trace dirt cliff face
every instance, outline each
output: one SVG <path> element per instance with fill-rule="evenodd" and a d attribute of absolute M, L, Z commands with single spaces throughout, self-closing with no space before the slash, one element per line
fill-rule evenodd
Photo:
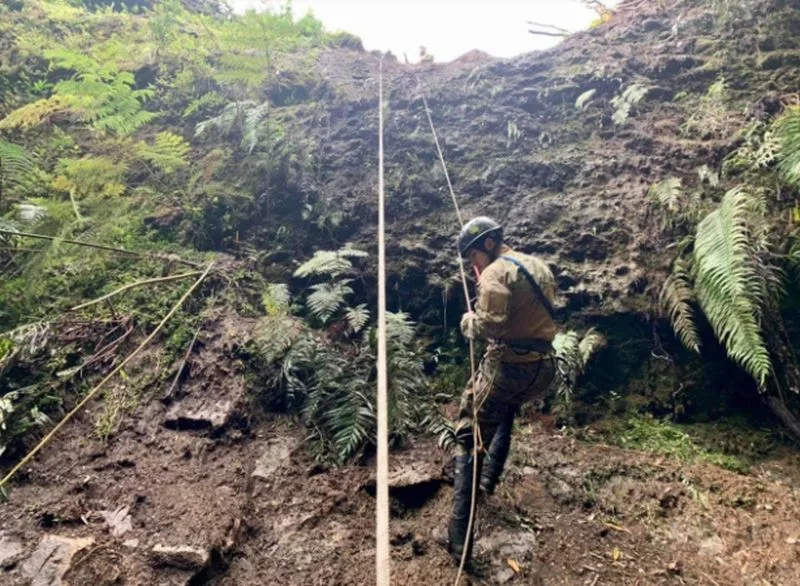
<path fill-rule="evenodd" d="M 405 307 L 419 305 L 416 293 L 428 274 L 454 275 L 453 243 L 458 227 L 415 80 L 419 77 L 441 140 L 454 188 L 466 215 L 492 214 L 505 224 L 510 242 L 547 260 L 557 275 L 564 306 L 571 312 L 640 312 L 648 308 L 642 297 L 660 282 L 671 258 L 670 239 L 662 236 L 647 189 L 668 176 L 680 177 L 689 190 L 703 184 L 697 172 L 704 165 L 718 172 L 723 157 L 736 146 L 735 131 L 777 106 L 779 98 L 797 90 L 798 13 L 786 2 L 754 2 L 740 12 L 725 13 L 712 2 L 624 2 L 612 24 L 574 35 L 554 49 L 503 61 L 474 53 L 448 64 L 407 66 L 384 59 L 386 89 L 386 181 L 391 260 L 398 289 L 394 301 Z M 296 140 L 314 158 L 315 170 L 289 182 L 287 190 L 310 197 L 313 205 L 345 214 L 336 236 L 373 246 L 375 217 L 378 56 L 337 52 L 323 56 L 315 67 L 322 84 L 313 93 L 314 105 L 295 107 L 291 116 Z M 636 84 L 645 92 L 622 123 L 614 122 L 615 99 Z M 703 107 L 710 90 L 722 79 L 726 88 L 717 111 Z M 575 102 L 591 90 L 592 96 L 579 108 Z M 432 323 L 440 323 L 441 316 L 428 315 Z"/>

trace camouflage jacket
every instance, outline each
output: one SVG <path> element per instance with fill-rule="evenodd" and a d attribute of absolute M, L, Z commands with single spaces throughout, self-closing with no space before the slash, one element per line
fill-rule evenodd
<path fill-rule="evenodd" d="M 556 332 L 556 325 L 543 305 L 533 292 L 529 283 L 520 269 L 512 262 L 499 258 L 489 265 L 480 276 L 477 302 L 473 313 L 465 315 L 462 321 L 462 333 L 469 328 L 473 338 L 486 339 L 501 347 L 492 350 L 501 362 L 527 362 L 541 359 L 541 353 L 514 349 L 514 342 L 535 339 L 552 342 Z M 555 297 L 555 280 L 548 266 L 538 258 L 517 252 L 504 246 L 501 255 L 514 258 L 522 263 L 539 285 L 543 293 L 552 303 Z"/>

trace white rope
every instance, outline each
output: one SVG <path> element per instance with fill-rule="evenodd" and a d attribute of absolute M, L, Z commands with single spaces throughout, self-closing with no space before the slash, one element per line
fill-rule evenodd
<path fill-rule="evenodd" d="M 379 179 L 378 194 L 379 198 L 378 243 L 378 340 L 377 421 L 377 462 L 376 479 L 377 489 L 376 512 L 376 586 L 390 586 L 389 504 L 388 493 L 388 398 L 386 332 L 386 290 L 384 192 L 383 112 L 383 92 L 382 63 L 381 59 L 379 74 Z"/>

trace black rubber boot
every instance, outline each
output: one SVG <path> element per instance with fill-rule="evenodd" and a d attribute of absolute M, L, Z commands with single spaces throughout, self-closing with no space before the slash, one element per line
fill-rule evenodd
<path fill-rule="evenodd" d="M 472 536 L 467 535 L 470 513 L 472 505 L 473 454 L 465 456 L 461 455 L 455 457 L 455 472 L 454 491 L 451 516 L 448 527 L 448 549 L 450 553 L 456 560 L 460 561 L 465 548 L 467 549 L 467 563 L 471 557 L 472 543 Z"/>
<path fill-rule="evenodd" d="M 481 469 L 480 482 L 480 487 L 481 491 L 488 495 L 494 494 L 495 488 L 504 469 L 510 448 L 512 430 L 515 410 L 510 410 L 497 429 L 492 439 Z"/>

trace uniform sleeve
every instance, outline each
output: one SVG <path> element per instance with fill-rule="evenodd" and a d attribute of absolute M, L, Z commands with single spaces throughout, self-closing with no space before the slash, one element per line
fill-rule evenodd
<path fill-rule="evenodd" d="M 510 301 L 511 293 L 506 282 L 506 272 L 493 272 L 485 272 L 481 280 L 478 299 L 475 310 L 475 315 L 473 327 L 474 337 L 486 339 L 493 338 L 502 338 L 508 328 Z"/>

